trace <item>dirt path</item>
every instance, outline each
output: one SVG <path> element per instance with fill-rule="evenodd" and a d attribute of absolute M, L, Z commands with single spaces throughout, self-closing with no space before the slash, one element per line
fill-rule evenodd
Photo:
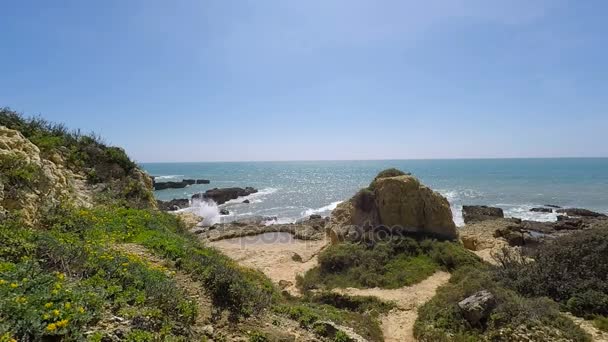
<path fill-rule="evenodd" d="M 602 331 L 598 329 L 594 326 L 592 321 L 586 320 L 582 318 L 577 317 L 571 314 L 567 313 L 568 314 L 564 314 L 569 318 L 583 330 L 592 336 L 592 341 L 597 342 L 608 342 L 608 333 Z"/>
<path fill-rule="evenodd" d="M 300 295 L 295 285 L 296 281 L 296 275 L 304 273 L 317 265 L 317 255 L 327 244 L 326 240 L 307 241 L 294 239 L 288 242 L 275 243 L 277 241 L 253 241 L 251 237 L 245 239 L 241 238 L 236 238 L 217 241 L 209 243 L 209 245 L 216 248 L 226 255 L 245 266 L 257 269 L 261 271 L 265 274 L 275 283 L 293 295 Z"/>
<path fill-rule="evenodd" d="M 450 277 L 449 273 L 440 271 L 419 283 L 414 285 L 397 289 L 382 289 L 378 288 L 366 289 L 362 289 L 348 288 L 335 290 L 336 292 L 348 295 L 359 296 L 373 296 L 384 301 L 392 301 L 398 306 L 385 315 L 381 317 L 381 327 L 386 342 L 402 342 L 415 341 L 413 333 L 413 327 L 417 317 L 417 309 L 434 296 L 438 287 L 447 283 Z"/>

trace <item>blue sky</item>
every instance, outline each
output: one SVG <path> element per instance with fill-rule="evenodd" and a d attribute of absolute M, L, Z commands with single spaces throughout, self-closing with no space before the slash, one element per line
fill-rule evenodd
<path fill-rule="evenodd" d="M 144 0 L 68 1 L 23 1 L 0 1 L 0 104 L 30 115 L 39 114 L 48 119 L 101 134 L 110 143 L 122 146 L 138 161 L 283 160 L 597 156 L 608 156 L 608 46 L 607 1 L 460 0 L 428 1 L 341 0 L 167 1 Z"/>

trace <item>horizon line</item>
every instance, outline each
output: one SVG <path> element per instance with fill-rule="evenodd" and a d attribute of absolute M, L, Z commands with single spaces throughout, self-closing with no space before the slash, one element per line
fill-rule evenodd
<path fill-rule="evenodd" d="M 462 158 L 458 157 L 446 158 L 405 158 L 359 159 L 301 159 L 279 160 L 222 160 L 200 161 L 157 161 L 135 162 L 138 164 L 160 164 L 183 163 L 238 163 L 249 162 L 253 163 L 256 162 L 260 163 L 281 162 L 337 162 L 360 161 L 423 161 L 446 160 L 514 160 L 551 159 L 608 159 L 608 156 L 578 157 L 564 156 L 562 157 L 468 157 Z"/>

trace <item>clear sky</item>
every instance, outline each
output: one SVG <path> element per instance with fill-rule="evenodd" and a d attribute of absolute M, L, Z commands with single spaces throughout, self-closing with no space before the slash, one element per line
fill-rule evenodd
<path fill-rule="evenodd" d="M 124 147 L 136 161 L 280 160 L 592 156 L 608 156 L 608 1 L 476 0 L 409 1 L 403 0 L 241 0 L 177 0 L 31 1 L 0 1 L 0 105 L 103 135 L 108 142 Z"/>

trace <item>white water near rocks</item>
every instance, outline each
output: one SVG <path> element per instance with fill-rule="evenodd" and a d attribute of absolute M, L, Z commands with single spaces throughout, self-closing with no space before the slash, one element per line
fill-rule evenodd
<path fill-rule="evenodd" d="M 158 199 L 189 198 L 192 194 L 213 188 L 254 186 L 261 191 L 255 194 L 233 200 L 216 208 L 212 205 L 195 205 L 194 210 L 199 212 L 210 221 L 220 222 L 254 216 L 277 217 L 272 223 L 289 223 L 312 214 L 328 216 L 338 203 L 351 197 L 361 188 L 366 187 L 380 170 L 391 167 L 395 167 L 412 173 L 424 183 L 445 196 L 451 204 L 454 219 L 458 226 L 463 224 L 461 209 L 463 205 L 485 205 L 501 207 L 507 216 L 543 221 L 555 221 L 557 214 L 530 212 L 531 208 L 551 204 L 567 207 L 581 207 L 608 214 L 608 158 L 570 159 L 561 159 L 435 160 L 284 162 L 203 163 L 178 163 L 144 164 L 144 168 L 159 181 L 205 178 L 211 180 L 211 184 L 199 184 L 180 189 L 169 189 L 154 192 Z M 231 213 L 227 216 L 219 216 L 219 209 L 227 209 Z M 242 203 L 246 198 L 250 203 Z"/>

